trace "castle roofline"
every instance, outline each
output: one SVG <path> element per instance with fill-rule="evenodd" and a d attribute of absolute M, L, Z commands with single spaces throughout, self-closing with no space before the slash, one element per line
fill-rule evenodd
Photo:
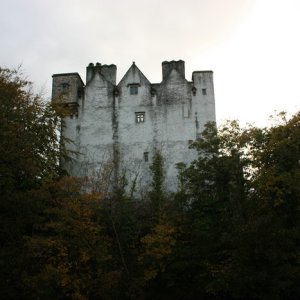
<path fill-rule="evenodd" d="M 70 72 L 72 73 L 64 73 L 54 74 L 53 73 L 52 78 L 54 77 L 67 76 L 74 76 L 74 75 L 79 77 L 80 81 L 81 81 L 82 85 L 85 85 L 79 74 L 80 73 L 74 72 Z"/>
<path fill-rule="evenodd" d="M 213 73 L 213 71 L 211 70 L 205 70 L 203 71 L 193 71 L 193 75 L 195 73 Z"/>
<path fill-rule="evenodd" d="M 96 64 L 92 63 L 88 63 L 90 64 L 87 66 L 93 67 L 97 66 L 104 67 L 116 67 L 116 65 L 114 64 L 102 64 L 98 62 Z"/>
<path fill-rule="evenodd" d="M 119 82 L 117 86 L 120 86 L 126 79 L 132 70 L 136 69 L 140 75 L 141 76 L 140 78 L 145 80 L 147 83 L 151 85 L 150 81 L 148 79 L 143 73 L 137 66 L 135 62 L 136 61 L 133 61 L 131 66 L 129 68 L 125 74 Z"/>
<path fill-rule="evenodd" d="M 179 62 L 184 62 L 184 61 L 180 59 L 181 60 L 175 61 L 177 60 L 167 61 L 163 61 L 162 64 L 174 63 Z"/>
<path fill-rule="evenodd" d="M 104 65 L 100 65 L 103 67 L 118 67 L 114 64 L 102 64 Z"/>

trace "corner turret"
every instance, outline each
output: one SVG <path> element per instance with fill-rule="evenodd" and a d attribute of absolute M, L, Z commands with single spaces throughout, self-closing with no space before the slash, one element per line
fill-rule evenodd
<path fill-rule="evenodd" d="M 65 73 L 61 74 L 56 74 L 52 75 L 53 80 L 52 83 L 52 103 L 58 105 L 63 105 L 66 107 L 70 108 L 70 115 L 78 115 L 77 109 L 80 100 L 82 100 L 84 94 L 83 92 L 84 88 L 84 84 L 79 74 L 77 73 Z"/>

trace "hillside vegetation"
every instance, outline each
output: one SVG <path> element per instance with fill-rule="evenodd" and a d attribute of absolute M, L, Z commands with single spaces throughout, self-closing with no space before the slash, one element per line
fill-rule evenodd
<path fill-rule="evenodd" d="M 0 173 L 1 201 L 0 230 L 1 248 L 0 253 L 1 299 L 203 299 L 207 300 L 228 299 L 300 299 L 300 112 L 288 120 L 284 114 L 280 114 L 276 124 L 268 128 L 247 127 L 241 129 L 237 121 L 228 122 L 219 128 L 211 123 L 206 126 L 201 138 L 190 146 L 198 151 L 198 158 L 190 165 L 178 164 L 178 191 L 173 194 L 166 194 L 163 189 L 164 172 L 163 157 L 157 152 L 151 166 L 153 180 L 146 197 L 140 199 L 127 192 L 125 178 L 119 188 L 110 193 L 101 191 L 102 182 L 98 182 L 98 188 L 84 192 L 84 179 L 68 177 L 59 166 L 60 159 L 68 155 L 57 135 L 60 124 L 59 114 L 53 108 L 31 92 L 31 84 L 22 78 L 20 72 L 0 68 L 0 112 L 1 116 L 0 137 Z"/>

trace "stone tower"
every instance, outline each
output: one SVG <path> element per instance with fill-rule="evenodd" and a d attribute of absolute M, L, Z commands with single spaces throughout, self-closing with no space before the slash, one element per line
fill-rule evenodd
<path fill-rule="evenodd" d="M 162 83 L 150 83 L 138 67 L 133 63 L 120 82 L 116 84 L 116 65 L 89 64 L 87 69 L 85 86 L 78 73 L 54 74 L 53 79 L 52 102 L 70 107 L 70 115 L 64 118 L 63 123 L 62 135 L 72 141 L 66 146 L 75 153 L 70 161 L 65 161 L 64 165 L 70 175 L 79 176 L 88 176 L 96 178 L 105 172 L 111 174 L 112 181 L 116 181 L 118 177 L 125 175 L 129 183 L 135 182 L 137 190 L 142 191 L 148 187 L 151 179 L 150 167 L 154 153 L 158 150 L 162 155 L 164 160 L 165 186 L 166 190 L 171 191 L 177 190 L 177 173 L 176 164 L 180 162 L 190 163 L 196 156 L 195 150 L 189 150 L 189 144 L 198 137 L 204 126 L 209 121 L 215 121 L 215 103 L 212 71 L 193 71 L 191 82 L 185 79 L 185 61 L 166 61 L 162 63 Z"/>

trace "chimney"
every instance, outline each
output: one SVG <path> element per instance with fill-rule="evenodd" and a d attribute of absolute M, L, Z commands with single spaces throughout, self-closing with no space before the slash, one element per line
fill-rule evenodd
<path fill-rule="evenodd" d="M 86 84 L 91 80 L 94 74 L 94 65 L 95 64 L 91 63 L 87 66 L 86 71 Z"/>
<path fill-rule="evenodd" d="M 167 79 L 170 73 L 173 69 L 177 70 L 178 73 L 184 78 L 185 78 L 185 62 L 181 60 L 177 61 L 173 61 L 175 60 L 171 61 L 166 61 L 162 62 L 162 66 L 163 80 Z"/>
<path fill-rule="evenodd" d="M 101 69 L 101 73 L 106 80 L 110 82 L 114 85 L 116 84 L 116 75 L 117 69 L 116 65 L 112 64 L 113 65 L 102 65 Z"/>

